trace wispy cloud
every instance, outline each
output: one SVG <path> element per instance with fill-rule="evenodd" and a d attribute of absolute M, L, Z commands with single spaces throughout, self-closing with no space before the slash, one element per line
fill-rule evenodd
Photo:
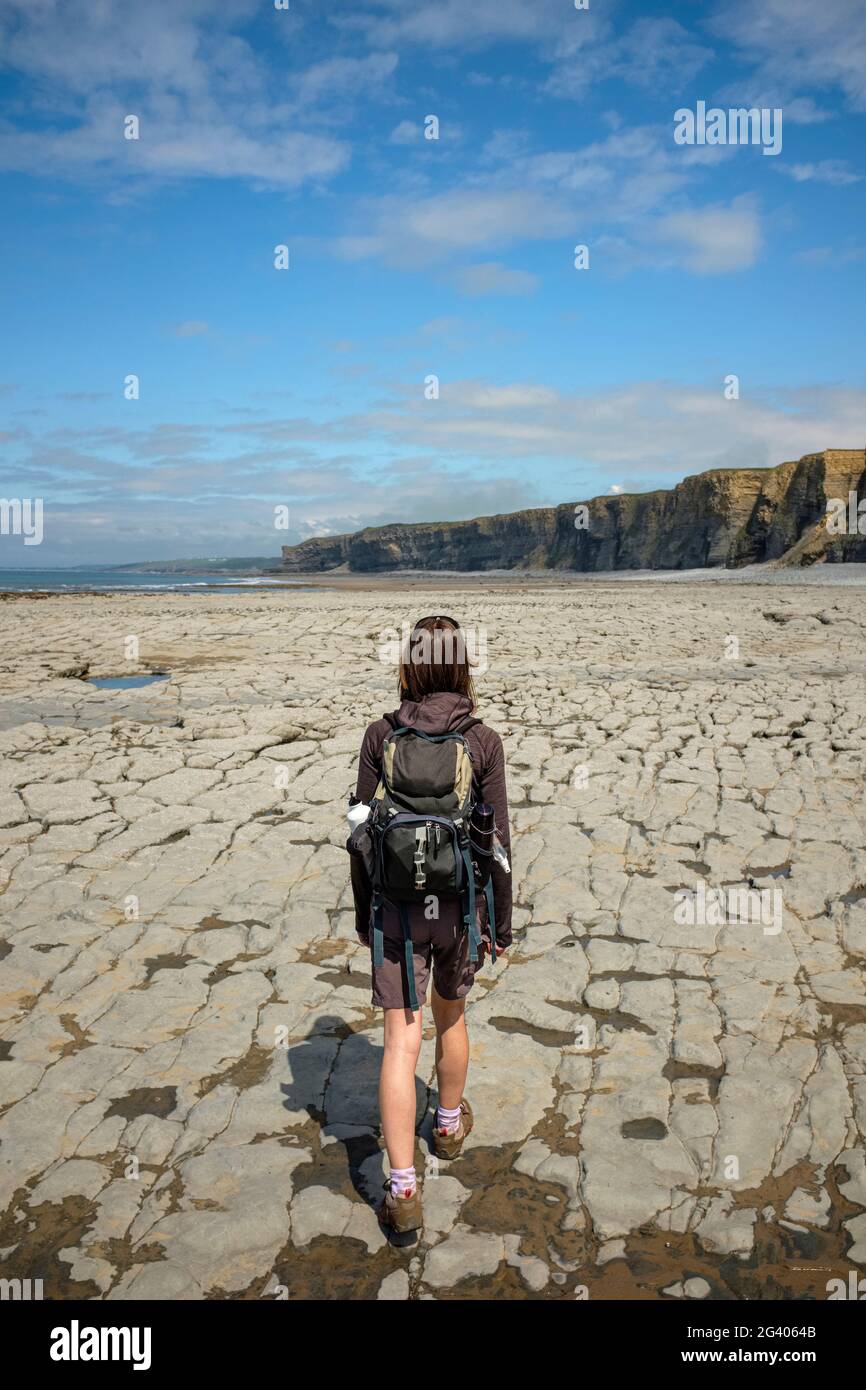
<path fill-rule="evenodd" d="M 195 320 L 186 320 L 173 325 L 170 330 L 172 335 L 179 338 L 186 338 L 198 336 L 203 336 L 209 333 L 210 329 L 210 325 L 205 321 Z"/>
<path fill-rule="evenodd" d="M 754 264 L 758 256 L 762 240 L 758 212 L 751 198 L 744 195 L 727 206 L 719 204 L 675 212 L 659 219 L 649 235 L 661 242 L 660 253 L 664 258 L 666 247 L 680 248 L 681 255 L 674 258 L 697 274 L 717 274 L 746 269 Z"/>
<path fill-rule="evenodd" d="M 458 48 L 470 50 L 501 42 L 554 42 L 563 32 L 563 7 L 559 0 L 472 0 L 471 5 L 462 0 L 438 0 L 435 4 L 406 6 L 405 0 L 374 0 L 373 4 L 352 6 L 348 13 L 336 9 L 330 16 L 332 23 L 343 32 L 362 36 L 366 41 L 379 47 L 421 46 L 442 49 Z M 572 20 L 572 14 L 565 14 L 565 23 Z"/>
<path fill-rule="evenodd" d="M 673 87 L 678 90 L 691 81 L 713 57 L 712 49 L 670 16 L 642 16 L 619 35 L 615 35 L 611 19 L 602 13 L 588 11 L 578 17 L 578 23 L 562 36 L 546 89 L 551 94 L 562 97 L 583 97 L 594 82 L 614 79 L 645 88 Z"/>
<path fill-rule="evenodd" d="M 727 203 L 700 203 L 698 189 L 708 170 L 732 157 L 733 147 L 676 148 L 666 127 L 649 125 L 618 128 L 605 138 L 574 149 L 532 150 L 524 138 L 489 141 L 482 154 L 483 169 L 453 188 L 427 195 L 414 190 L 351 204 L 349 218 L 354 231 L 335 240 L 336 253 L 349 260 L 380 259 L 387 265 L 407 270 L 463 260 L 467 254 L 537 241 L 560 241 L 564 262 L 574 242 L 593 238 L 617 273 L 635 266 L 674 267 L 693 274 L 738 272 L 756 263 L 762 240 L 758 202 L 746 194 Z M 451 271 L 451 281 L 466 295 L 529 293 L 538 279 L 493 259 L 461 265 Z"/>
<path fill-rule="evenodd" d="M 106 559 L 191 555 L 210 552 L 275 554 L 286 536 L 273 530 L 274 505 L 288 503 L 297 535 L 314 527 L 336 530 L 393 520 L 450 519 L 583 498 L 601 493 L 672 485 L 679 477 L 715 467 L 765 467 L 824 447 L 857 445 L 866 413 L 866 390 L 815 385 L 787 391 L 751 389 L 748 400 L 727 401 L 722 383 L 643 380 L 604 390 L 559 391 L 537 381 L 444 380 L 440 400 L 426 402 L 416 384 L 395 388 L 380 408 L 321 421 L 310 416 L 274 417 L 205 425 L 171 421 L 145 428 L 91 427 L 19 431 L 8 476 L 14 487 L 44 496 L 48 521 L 44 557 L 72 557 L 97 522 L 108 538 Z"/>
<path fill-rule="evenodd" d="M 419 144 L 423 138 L 423 127 L 420 122 L 404 119 L 397 124 L 391 132 L 388 138 L 390 144 L 408 146 Z"/>
<path fill-rule="evenodd" d="M 215 7 L 201 0 L 150 0 L 146 6 L 118 6 L 86 0 L 74 6 L 18 0 L 1 0 L 0 5 L 0 67 L 31 79 L 35 125 L 8 122 L 0 133 L 0 167 L 70 180 L 103 176 L 150 178 L 204 177 L 245 179 L 289 188 L 334 175 L 349 164 L 349 142 L 316 128 L 315 103 L 327 101 L 330 113 L 351 117 L 348 96 L 377 91 L 397 63 L 395 55 L 374 55 L 313 65 L 296 75 L 289 102 L 284 78 L 235 30 L 254 18 L 259 7 L 251 0 L 230 0 Z M 139 119 L 138 138 L 129 138 L 128 115 Z M 332 100 L 340 92 L 342 108 Z"/>
<path fill-rule="evenodd" d="M 655 380 L 631 382 L 609 390 L 561 392 L 533 382 L 497 386 L 481 381 L 445 382 L 438 402 L 424 402 L 416 389 L 384 411 L 365 416 L 357 427 L 378 431 L 409 446 L 427 448 L 436 454 L 539 460 L 611 470 L 618 481 L 621 474 L 644 475 L 650 483 L 714 467 L 767 466 L 825 447 L 844 447 L 861 438 L 866 396 L 864 389 L 812 386 L 785 391 L 752 389 L 748 400 L 727 400 L 721 376 L 716 385 Z"/>
<path fill-rule="evenodd" d="M 454 273 L 453 280 L 460 292 L 469 297 L 479 297 L 491 295 L 520 295 L 532 293 L 538 286 L 540 282 L 537 276 L 527 271 L 510 268 L 499 262 L 482 262 L 462 267 Z"/>
<path fill-rule="evenodd" d="M 861 181 L 863 176 L 851 170 L 845 161 L 840 159 L 827 159 L 813 163 L 778 164 L 779 170 L 798 182 L 813 181 L 838 186 L 842 186 Z"/>
<path fill-rule="evenodd" d="M 866 110 L 863 0 L 719 0 L 704 6 L 600 3 L 578 12 L 568 0 L 371 0 L 277 11 L 260 0 L 157 0 L 128 5 L 101 0 L 0 0 L 0 70 L 10 93 L 0 131 L 0 168 L 45 176 L 45 183 L 10 178 L 14 366 L 6 373 L 24 384 L 6 404 L 5 487 L 44 496 L 56 523 L 46 542 L 88 559 L 94 535 L 118 557 L 231 550 L 277 554 L 272 506 L 289 502 L 296 530 L 482 513 L 668 483 L 705 467 L 775 463 L 815 448 L 861 441 L 866 401 L 848 345 L 864 258 L 856 112 Z M 676 147 L 672 112 L 702 95 L 717 105 L 726 89 L 735 105 L 784 105 L 786 144 L 779 161 L 736 146 Z M 725 401 L 722 381 L 664 379 L 726 361 L 749 383 L 739 402 Z M 756 371 L 777 382 L 804 379 L 815 351 L 816 375 L 858 386 L 762 392 Z M 118 387 L 126 370 L 141 373 L 143 399 L 126 409 Z M 291 274 L 272 274 L 270 247 L 286 238 L 292 246 Z M 424 140 L 425 113 L 439 112 L 442 139 Z M 572 269 L 575 244 L 590 246 L 589 274 Z M 34 349 L 33 299 L 40 283 L 41 354 Z M 439 375 L 440 399 L 424 400 L 424 377 Z M 128 115 L 139 119 L 138 139 L 123 139 Z"/>
<path fill-rule="evenodd" d="M 861 0 L 763 0 L 719 0 L 708 22 L 712 33 L 727 44 L 733 44 L 745 61 L 753 66 L 753 89 L 764 97 L 757 105 L 784 105 L 786 119 L 795 119 L 792 103 L 810 93 L 840 91 L 853 110 L 866 110 L 866 18 Z M 800 117 L 808 113 L 808 107 L 800 107 Z"/>
<path fill-rule="evenodd" d="M 797 262 L 818 267 L 833 267 L 840 269 L 846 266 L 866 259 L 866 247 L 862 246 L 835 247 L 829 246 L 818 246 L 805 249 L 796 253 L 794 258 Z"/>
<path fill-rule="evenodd" d="M 391 265 L 407 267 L 430 264 L 455 253 L 566 234 L 572 222 L 565 204 L 539 191 L 490 188 L 460 188 L 428 197 L 403 199 L 391 196 L 366 205 L 369 232 L 338 239 L 337 249 L 347 260 L 380 257 Z"/>

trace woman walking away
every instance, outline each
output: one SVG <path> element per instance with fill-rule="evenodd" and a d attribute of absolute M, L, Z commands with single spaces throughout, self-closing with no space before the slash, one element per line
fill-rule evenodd
<path fill-rule="evenodd" d="M 435 1026 L 438 1099 L 432 1142 L 438 1159 L 457 1158 L 474 1121 L 464 1092 L 469 1058 L 464 1002 L 486 955 L 495 956 L 511 944 L 510 843 L 503 748 L 500 737 L 474 716 L 475 695 L 464 635 L 454 618 L 435 616 L 419 619 L 401 655 L 399 709 L 368 726 L 360 753 L 356 793 L 350 805 L 350 823 L 355 825 L 349 844 L 358 937 L 372 949 L 373 1003 L 384 1009 L 384 1050 L 379 1089 L 380 1117 L 391 1170 L 379 1219 L 399 1233 L 422 1226 L 422 1208 L 415 1166 L 416 1068 L 422 1037 L 422 1012 L 432 965 L 431 1007 Z"/>

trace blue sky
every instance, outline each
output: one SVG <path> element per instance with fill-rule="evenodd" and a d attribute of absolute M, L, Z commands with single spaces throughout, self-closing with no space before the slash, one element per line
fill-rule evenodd
<path fill-rule="evenodd" d="M 0 276 L 4 325 L 0 379 L 3 496 L 44 498 L 45 540 L 38 547 L 0 536 L 0 564 L 66 564 L 209 555 L 277 554 L 287 535 L 274 527 L 274 506 L 290 508 L 292 539 L 394 520 L 449 519 L 661 486 L 713 466 L 767 466 L 826 447 L 863 447 L 866 437 L 864 364 L 866 8 L 861 0 L 726 0 L 719 4 L 552 0 L 291 0 L 287 12 L 267 0 L 99 0 L 0 0 Z M 676 145 L 673 113 L 697 104 L 782 109 L 782 152 L 766 156 L 759 145 Z M 574 245 L 589 246 L 589 269 L 574 269 Z M 140 399 L 124 400 L 124 378 L 140 377 Z M 290 269 L 274 269 L 276 245 L 290 247 Z M 139 117 L 139 140 L 124 140 L 124 117 Z M 439 119 L 439 140 L 423 138 L 427 116 Z M 425 399 L 424 379 L 439 377 L 439 399 Z M 725 377 L 739 377 L 739 399 L 726 399 Z"/>

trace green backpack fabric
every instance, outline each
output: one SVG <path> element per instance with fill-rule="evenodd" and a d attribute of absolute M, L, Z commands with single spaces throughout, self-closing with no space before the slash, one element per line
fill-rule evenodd
<path fill-rule="evenodd" d="M 484 887 L 492 942 L 492 959 L 496 958 L 492 888 L 488 874 L 485 882 L 474 864 L 470 836 L 470 821 L 473 807 L 471 755 L 463 733 L 479 721 L 468 715 L 453 731 L 434 735 L 409 727 L 398 727 L 383 740 L 381 777 L 372 801 L 369 825 L 373 848 L 373 965 L 384 963 L 383 906 L 386 901 L 397 906 L 403 932 L 410 1007 L 417 1010 L 408 904 L 426 901 L 430 897 L 463 900 L 463 924 L 469 934 L 470 959 L 476 962 L 482 941 L 476 910 L 476 891 Z"/>

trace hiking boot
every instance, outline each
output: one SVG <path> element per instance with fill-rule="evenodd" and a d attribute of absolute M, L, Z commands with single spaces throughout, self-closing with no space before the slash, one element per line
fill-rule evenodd
<path fill-rule="evenodd" d="M 378 1216 L 381 1223 L 400 1235 L 420 1229 L 423 1221 L 420 1191 L 417 1186 L 410 1196 L 396 1196 L 391 1192 L 390 1181 L 385 1181 L 385 1197 L 379 1208 Z"/>
<path fill-rule="evenodd" d="M 456 1130 L 451 1132 L 433 1127 L 433 1144 L 435 1156 L 441 1159 L 454 1159 L 460 1155 L 465 1139 L 472 1129 L 474 1121 L 472 1109 L 468 1101 L 464 1097 L 460 1106 L 461 1113 Z"/>

